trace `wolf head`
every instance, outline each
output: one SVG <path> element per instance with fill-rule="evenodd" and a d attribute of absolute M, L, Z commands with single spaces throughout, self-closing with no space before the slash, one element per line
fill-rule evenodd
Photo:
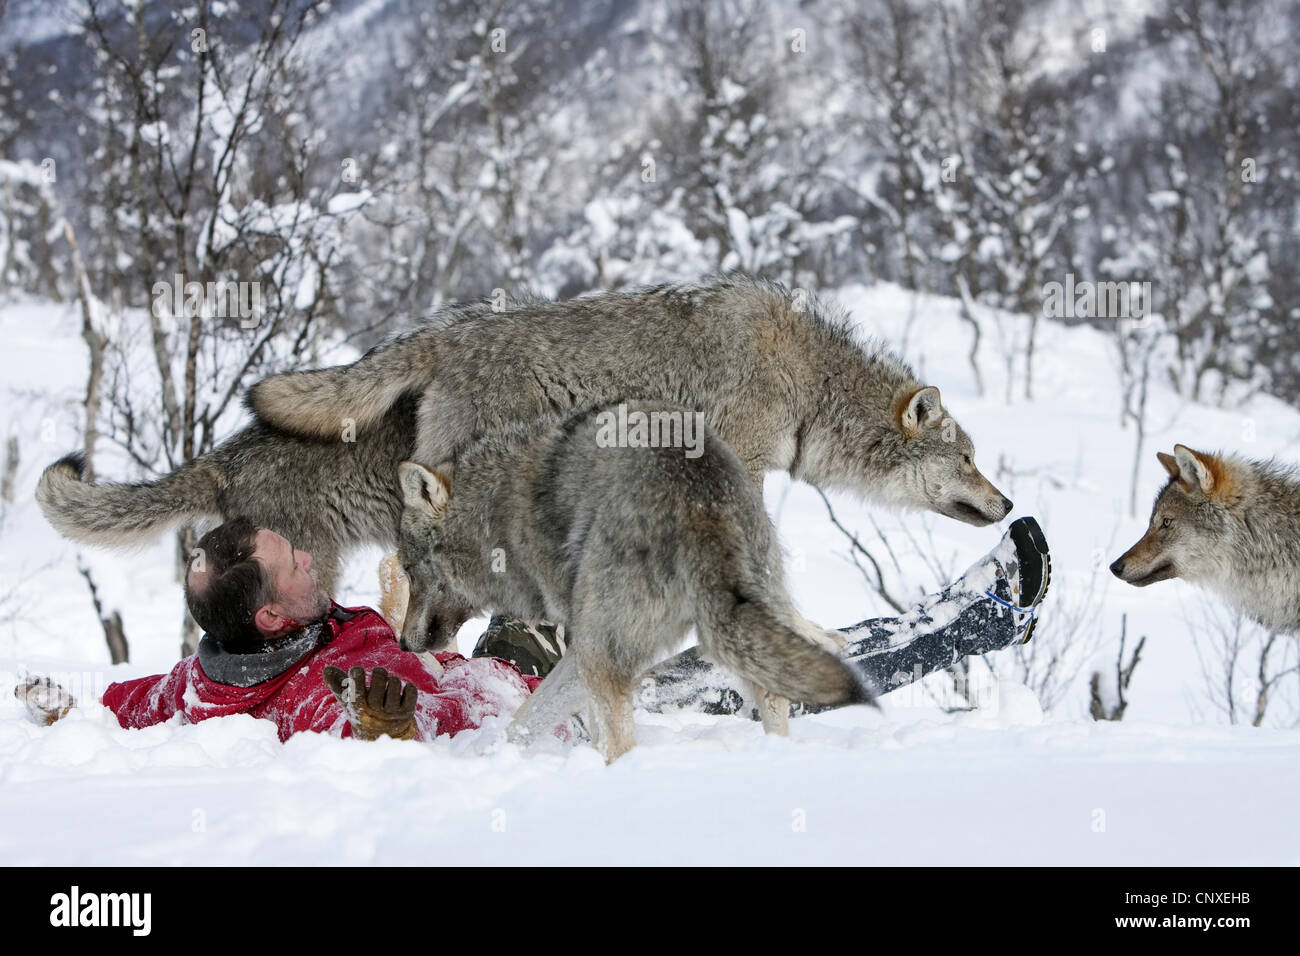
<path fill-rule="evenodd" d="M 890 403 L 887 420 L 862 414 L 869 400 L 852 394 L 839 395 L 818 424 L 819 434 L 809 436 L 808 462 L 803 474 L 818 484 L 817 471 L 829 476 L 851 476 L 848 486 L 887 506 L 931 511 L 980 527 L 1003 520 L 1014 506 L 975 466 L 972 438 L 945 412 L 938 388 L 921 386 L 912 381 L 899 387 Z"/>
<path fill-rule="evenodd" d="M 1142 587 L 1167 579 L 1179 577 L 1192 581 L 1211 579 L 1222 562 L 1225 534 L 1230 524 L 1230 512 L 1237 499 L 1238 483 L 1231 464 L 1219 456 L 1197 452 L 1181 444 L 1174 447 L 1174 454 L 1157 453 L 1170 478 L 1155 500 L 1147 530 L 1143 537 L 1110 566 L 1112 573 L 1125 582 Z"/>
<path fill-rule="evenodd" d="M 902 464 L 894 469 L 896 478 L 909 494 L 908 506 L 919 495 L 925 508 L 973 525 L 982 526 L 1000 521 L 1010 513 L 1014 504 L 984 477 L 974 463 L 974 446 L 969 436 L 943 409 L 938 388 L 923 386 L 895 403 L 893 415 L 902 436 Z"/>
<path fill-rule="evenodd" d="M 398 556 L 410 582 L 410 598 L 402 629 L 401 646 L 410 651 L 439 651 L 451 648 L 461 626 L 478 611 L 455 588 L 448 576 L 444 553 L 442 528 L 451 494 L 452 467 L 448 463 L 431 470 L 412 462 L 402 462 L 398 474 L 405 506 L 400 521 Z"/>

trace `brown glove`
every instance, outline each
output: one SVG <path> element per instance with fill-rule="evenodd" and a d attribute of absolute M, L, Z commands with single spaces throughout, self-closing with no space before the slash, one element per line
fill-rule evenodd
<path fill-rule="evenodd" d="M 399 678 L 390 678 L 385 668 L 376 666 L 371 673 L 370 685 L 367 689 L 364 669 L 359 666 L 352 667 L 346 676 L 341 669 L 333 666 L 323 668 L 323 680 L 341 704 L 357 739 L 374 740 L 385 734 L 398 739 L 413 739 L 416 735 L 415 713 L 418 689 L 412 682 L 404 685 Z"/>

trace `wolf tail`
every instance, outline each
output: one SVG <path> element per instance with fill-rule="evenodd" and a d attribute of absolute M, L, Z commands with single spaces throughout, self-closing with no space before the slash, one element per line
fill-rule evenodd
<path fill-rule="evenodd" d="M 817 644 L 796 630 L 792 614 L 782 613 L 756 594 L 747 594 L 746 589 L 738 588 L 728 592 L 716 591 L 706 597 L 697 625 L 703 650 L 719 663 L 767 691 L 800 702 L 833 706 L 871 702 L 872 693 L 859 676 L 833 652 Z"/>
<path fill-rule="evenodd" d="M 254 384 L 248 391 L 246 404 L 258 417 L 279 429 L 307 438 L 339 438 L 346 420 L 350 420 L 358 431 L 363 431 L 380 419 L 404 393 L 424 387 L 432 380 L 437 368 L 435 353 L 439 328 L 423 328 L 377 346 L 352 364 L 314 370 L 271 375 Z"/>
<path fill-rule="evenodd" d="M 132 484 L 124 483 L 92 484 L 84 481 L 84 457 L 73 453 L 48 466 L 41 477 L 36 490 L 36 500 L 46 518 L 60 534 L 72 540 L 113 548 L 137 547 L 150 543 L 171 527 L 203 517 L 220 517 L 217 480 L 210 468 L 201 464 L 191 463 L 156 481 Z"/>

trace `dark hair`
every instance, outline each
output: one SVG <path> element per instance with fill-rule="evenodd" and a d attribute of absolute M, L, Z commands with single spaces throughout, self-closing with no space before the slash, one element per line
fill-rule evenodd
<path fill-rule="evenodd" d="M 255 614 L 261 607 L 275 600 L 275 590 L 262 565 L 253 556 L 258 528 L 249 518 L 240 516 L 232 519 L 203 535 L 191 556 L 185 579 L 185 596 L 191 614 L 202 629 L 226 651 L 239 652 L 257 649 L 265 639 L 254 623 Z M 189 572 L 197 563 L 206 576 L 200 588 L 191 588 Z"/>

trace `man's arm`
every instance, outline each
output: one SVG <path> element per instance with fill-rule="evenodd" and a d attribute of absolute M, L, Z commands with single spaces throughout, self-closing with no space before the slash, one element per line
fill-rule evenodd
<path fill-rule="evenodd" d="M 324 668 L 325 682 L 339 702 L 352 727 L 353 735 L 359 739 L 372 740 L 386 734 L 401 740 L 417 737 L 415 714 L 418 688 L 412 683 L 404 685 L 399 678 L 390 678 L 385 668 L 375 667 L 368 688 L 362 667 L 353 667 L 348 675 L 335 666 Z M 142 727 L 162 722 L 178 711 L 174 693 L 168 693 L 171 675 L 158 675 L 110 685 L 103 702 L 118 718 L 122 727 Z M 14 696 L 23 703 L 31 720 L 46 727 L 63 717 L 77 704 L 72 695 L 47 677 L 33 676 L 20 682 L 14 689 Z"/>
<path fill-rule="evenodd" d="M 341 705 L 351 725 L 355 738 L 373 741 L 384 734 L 399 739 L 413 739 L 417 734 L 415 715 L 418 691 L 414 683 L 403 684 L 399 678 L 390 678 L 385 667 L 375 667 L 371 673 L 370 685 L 367 689 L 364 668 L 354 665 L 346 675 L 339 667 L 327 666 L 323 669 L 324 681 Z"/>
<path fill-rule="evenodd" d="M 101 697 L 103 705 L 114 713 L 120 726 L 127 729 L 138 729 L 165 722 L 177 713 L 184 711 L 184 693 L 188 686 L 196 658 L 188 657 L 177 663 L 169 673 L 151 676 L 110 684 Z"/>
<path fill-rule="evenodd" d="M 181 661 L 171 673 L 109 684 L 101 702 L 114 714 L 123 728 L 140 728 L 163 722 L 180 710 L 180 690 L 183 681 L 176 674 L 187 667 L 188 661 Z M 48 726 L 61 719 L 77 704 L 75 697 L 48 677 L 34 675 L 21 680 L 14 690 L 14 696 L 25 706 L 29 719 L 41 726 Z"/>

